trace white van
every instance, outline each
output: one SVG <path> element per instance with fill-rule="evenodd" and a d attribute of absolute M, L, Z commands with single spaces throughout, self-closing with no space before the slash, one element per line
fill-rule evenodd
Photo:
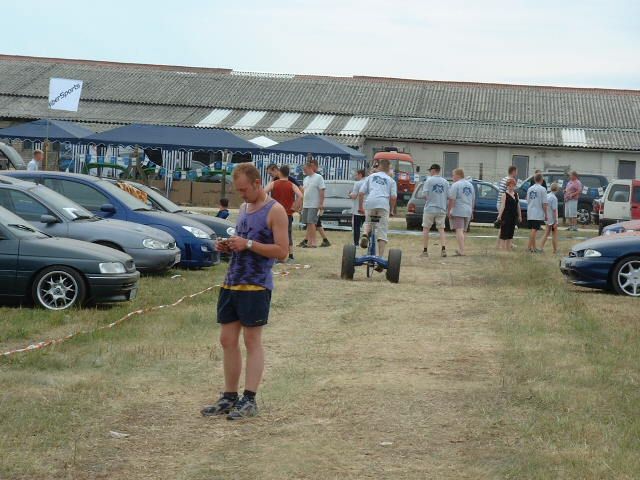
<path fill-rule="evenodd" d="M 601 233 L 604 227 L 621 221 L 636 220 L 640 220 L 640 180 L 621 180 L 613 180 L 608 186 L 603 196 L 604 202 L 604 207 L 599 220 L 599 229 Z"/>

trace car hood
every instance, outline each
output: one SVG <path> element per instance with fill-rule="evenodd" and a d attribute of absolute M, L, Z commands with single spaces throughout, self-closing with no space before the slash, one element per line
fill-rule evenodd
<path fill-rule="evenodd" d="M 603 249 L 612 249 L 618 251 L 622 255 L 627 248 L 635 248 L 640 252 L 640 232 L 625 232 L 619 234 L 607 236 L 599 236 L 582 242 L 572 247 L 572 251 L 578 251 L 588 249 L 602 250 Z"/>
<path fill-rule="evenodd" d="M 131 257 L 127 254 L 114 249 L 87 242 L 65 238 L 54 237 L 50 238 L 36 238 L 22 239 L 20 242 L 20 255 L 34 257 L 53 257 L 80 260 L 93 260 L 103 262 L 119 262 L 126 264 L 133 261 Z"/>
<path fill-rule="evenodd" d="M 167 212 L 155 211 L 137 211 L 134 213 L 141 214 L 147 218 L 149 224 L 162 225 L 171 228 L 179 229 L 183 226 L 189 226 L 198 228 L 210 235 L 214 233 L 209 227 L 201 223 L 186 216 Z"/>
<path fill-rule="evenodd" d="M 194 221 L 199 222 L 207 226 L 219 234 L 221 234 L 217 232 L 225 232 L 226 236 L 226 231 L 229 227 L 233 227 L 235 226 L 231 221 L 224 219 L 208 215 L 193 212 L 189 211 L 179 212 L 178 214 Z"/>
<path fill-rule="evenodd" d="M 173 237 L 165 231 L 145 225 L 126 221 L 111 219 L 106 219 L 95 222 L 86 221 L 88 222 L 77 221 L 72 224 L 87 230 L 102 231 L 108 231 L 117 236 L 122 235 L 133 240 L 148 238 L 152 238 L 166 243 L 170 243 L 175 241 Z"/>
<path fill-rule="evenodd" d="M 640 220 L 633 220 L 629 221 L 619 222 L 618 223 L 605 227 L 604 230 L 608 230 L 622 228 L 627 231 L 640 231 Z"/>

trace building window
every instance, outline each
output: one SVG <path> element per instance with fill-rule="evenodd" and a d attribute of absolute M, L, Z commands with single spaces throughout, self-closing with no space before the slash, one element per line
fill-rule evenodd
<path fill-rule="evenodd" d="M 444 152 L 444 174 L 445 178 L 451 178 L 453 170 L 459 167 L 459 152 Z"/>
<path fill-rule="evenodd" d="M 512 165 L 517 167 L 517 173 L 519 178 L 527 178 L 529 175 L 529 156 L 519 155 L 512 155 Z"/>
<path fill-rule="evenodd" d="M 636 161 L 619 160 L 618 167 L 618 173 L 617 177 L 620 179 L 636 179 Z"/>

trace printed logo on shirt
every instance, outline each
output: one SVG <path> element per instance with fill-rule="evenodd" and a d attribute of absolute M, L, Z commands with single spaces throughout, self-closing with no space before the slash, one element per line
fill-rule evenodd
<path fill-rule="evenodd" d="M 380 185 L 386 186 L 387 185 L 387 181 L 386 179 L 379 176 L 374 176 L 373 179 L 374 182 Z"/>
<path fill-rule="evenodd" d="M 432 191 L 436 193 L 444 193 L 444 185 L 440 184 L 436 184 L 432 186 Z"/>
<path fill-rule="evenodd" d="M 472 194 L 472 190 L 471 187 L 465 186 L 462 191 L 464 195 L 469 196 L 473 195 Z"/>
<path fill-rule="evenodd" d="M 538 195 L 536 191 L 533 191 L 529 192 L 529 198 L 530 200 L 534 200 L 536 199 Z"/>

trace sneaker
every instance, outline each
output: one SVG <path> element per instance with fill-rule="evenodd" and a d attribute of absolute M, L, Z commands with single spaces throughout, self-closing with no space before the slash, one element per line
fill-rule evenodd
<path fill-rule="evenodd" d="M 305 247 L 307 245 L 307 241 L 305 238 L 304 240 L 300 242 L 297 246 L 300 247 Z"/>
<path fill-rule="evenodd" d="M 429 255 L 427 251 L 423 251 L 420 256 L 420 257 L 425 258 L 427 258 Z"/>
<path fill-rule="evenodd" d="M 255 398 L 250 398 L 244 395 L 241 399 L 236 402 L 232 409 L 227 416 L 227 420 L 237 420 L 256 416 L 258 413 L 258 409 L 257 404 Z"/>
<path fill-rule="evenodd" d="M 365 233 L 360 239 L 360 247 L 364 249 L 368 248 L 369 244 L 369 240 L 367 235 Z"/>
<path fill-rule="evenodd" d="M 204 416 L 208 416 L 225 415 L 230 413 L 238 401 L 238 398 L 230 398 L 223 395 L 217 402 L 211 405 L 206 406 L 201 409 L 201 414 Z"/>
<path fill-rule="evenodd" d="M 447 253 L 445 249 L 441 250 L 441 257 L 445 258 L 446 256 L 447 258 Z"/>
<path fill-rule="evenodd" d="M 325 237 L 322 242 L 320 246 L 321 247 L 330 247 L 331 245 L 331 243 Z"/>

